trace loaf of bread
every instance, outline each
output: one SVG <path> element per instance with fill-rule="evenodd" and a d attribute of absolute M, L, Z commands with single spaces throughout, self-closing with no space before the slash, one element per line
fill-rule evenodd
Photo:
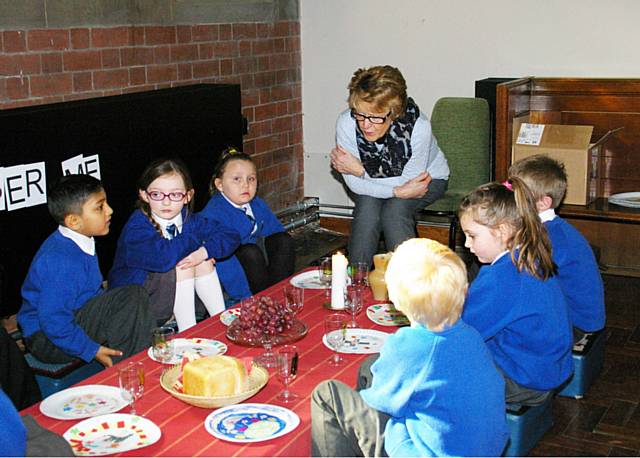
<path fill-rule="evenodd" d="M 211 397 L 229 396 L 238 394 L 248 389 L 249 381 L 246 368 L 241 360 L 229 356 L 217 355 L 197 359 L 189 362 L 184 366 L 182 375 L 184 393 L 189 395 Z"/>

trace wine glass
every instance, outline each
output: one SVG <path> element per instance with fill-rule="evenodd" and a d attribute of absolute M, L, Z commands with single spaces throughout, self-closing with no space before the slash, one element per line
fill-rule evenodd
<path fill-rule="evenodd" d="M 294 345 L 284 345 L 276 352 L 277 370 L 277 378 L 283 383 L 284 387 L 283 391 L 278 394 L 277 399 L 285 403 L 293 402 L 299 398 L 299 395 L 290 391 L 288 387 L 290 383 L 294 380 L 297 374 L 298 364 L 298 348 Z"/>
<path fill-rule="evenodd" d="M 298 313 L 303 309 L 304 301 L 304 289 L 291 285 L 284 285 L 284 296 L 286 305 L 288 309 L 292 312 L 294 316 Z"/>
<path fill-rule="evenodd" d="M 266 368 L 272 368 L 276 367 L 275 355 L 272 350 L 274 342 L 274 336 L 275 332 L 271 332 L 271 330 L 267 328 L 264 328 L 260 337 L 260 341 L 264 349 L 264 351 L 261 355 L 256 358 L 256 362 Z"/>
<path fill-rule="evenodd" d="M 320 259 L 319 268 L 319 279 L 321 283 L 325 286 L 325 297 L 328 298 L 330 297 L 330 289 L 332 277 L 332 259 L 329 257 L 324 257 Z"/>
<path fill-rule="evenodd" d="M 356 286 L 352 285 L 348 285 L 345 289 L 345 307 L 351 314 L 351 321 L 348 325 L 348 327 L 353 328 L 357 328 L 358 326 L 356 318 L 357 314 L 362 310 L 363 306 L 363 286 L 357 285 Z"/>
<path fill-rule="evenodd" d="M 118 373 L 119 377 L 119 383 L 122 397 L 129 403 L 131 415 L 136 415 L 135 405 L 135 401 L 142 396 L 144 389 L 145 376 L 143 363 L 139 362 L 129 362 L 119 369 Z"/>
<path fill-rule="evenodd" d="M 355 262 L 350 264 L 349 268 L 351 281 L 352 285 L 361 287 L 362 288 L 368 286 L 369 263 L 365 262 Z"/>
<path fill-rule="evenodd" d="M 324 322 L 325 336 L 328 344 L 335 352 L 329 361 L 329 365 L 334 366 L 340 366 L 344 361 L 339 351 L 346 339 L 346 330 L 347 324 L 343 315 L 338 313 L 332 314 L 325 317 Z"/>

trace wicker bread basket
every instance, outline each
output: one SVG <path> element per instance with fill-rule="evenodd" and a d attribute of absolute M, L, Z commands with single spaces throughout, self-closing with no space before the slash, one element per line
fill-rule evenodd
<path fill-rule="evenodd" d="M 239 403 L 253 396 L 261 389 L 265 386 L 269 378 L 269 372 L 261 366 L 253 364 L 252 369 L 249 375 L 249 388 L 245 391 L 233 396 L 210 397 L 196 396 L 184 394 L 176 391 L 173 386 L 180 375 L 181 365 L 177 364 L 163 373 L 160 379 L 162 388 L 168 392 L 173 396 L 191 405 L 204 408 L 215 408 Z"/>

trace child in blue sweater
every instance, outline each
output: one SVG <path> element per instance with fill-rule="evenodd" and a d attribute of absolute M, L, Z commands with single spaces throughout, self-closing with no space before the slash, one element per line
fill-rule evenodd
<path fill-rule="evenodd" d="M 196 324 L 195 303 L 196 293 L 211 316 L 225 310 L 224 301 L 215 265 L 215 259 L 230 256 L 238 246 L 240 238 L 238 233 L 199 215 L 192 214 L 190 208 L 194 191 L 190 175 L 185 165 L 177 159 L 160 159 L 150 164 L 143 172 L 138 182 L 138 206 L 125 225 L 119 238 L 113 265 L 109 275 L 110 286 L 133 284 L 143 285 L 149 293 L 151 313 L 159 324 L 166 322 L 173 312 L 180 332 Z"/>
<path fill-rule="evenodd" d="M 491 183 L 478 187 L 462 200 L 459 211 L 460 223 L 466 237 L 465 246 L 473 252 L 484 265 L 470 287 L 462 318 L 480 332 L 493 356 L 495 362 L 505 378 L 507 403 L 527 405 L 541 405 L 573 372 L 571 327 L 564 296 L 555 277 L 550 242 L 537 214 L 533 195 L 522 180 L 514 178 L 506 183 Z"/>
<path fill-rule="evenodd" d="M 235 301 L 248 297 L 265 289 L 292 274 L 295 266 L 295 250 L 293 241 L 266 203 L 256 195 L 257 189 L 257 173 L 255 164 L 249 155 L 231 148 L 223 152 L 210 185 L 211 198 L 200 214 L 207 218 L 241 234 L 241 245 L 230 258 L 220 261 L 217 265 L 220 280 L 225 291 Z"/>
<path fill-rule="evenodd" d="M 48 197 L 49 212 L 60 226 L 44 242 L 34 257 L 22 288 L 23 303 L 17 317 L 27 347 L 36 358 L 49 363 L 66 363 L 78 358 L 88 362 L 94 359 L 108 367 L 121 358 L 130 356 L 149 346 L 153 323 L 148 311 L 148 297 L 141 287 L 118 288 L 104 293 L 102 287 L 103 280 L 95 251 L 94 236 L 107 235 L 113 210 L 107 204 L 105 192 L 99 180 L 87 175 L 70 175 L 62 178 L 50 191 Z"/>
<path fill-rule="evenodd" d="M 338 381 L 324 381 L 313 391 L 311 403 L 312 456 L 384 456 L 385 451 L 388 456 L 500 456 L 508 438 L 506 423 L 503 379 L 494 364 L 491 355 L 478 332 L 460 319 L 467 285 L 466 269 L 461 259 L 446 246 L 428 239 L 411 239 L 400 245 L 391 258 L 386 274 L 389 296 L 396 308 L 406 314 L 412 324 L 389 336 L 367 375 L 364 364 L 359 379 L 359 392 Z"/>
<path fill-rule="evenodd" d="M 593 252 L 588 242 L 576 228 L 555 214 L 555 210 L 560 204 L 566 192 L 567 186 L 567 176 L 563 164 L 546 155 L 534 155 L 515 162 L 509 169 L 509 175 L 523 180 L 534 195 L 539 216 L 547 230 L 552 246 L 552 257 L 558 269 L 556 277 L 566 298 L 574 333 L 574 341 L 579 341 L 587 333 L 597 332 L 605 327 L 604 285 Z"/>

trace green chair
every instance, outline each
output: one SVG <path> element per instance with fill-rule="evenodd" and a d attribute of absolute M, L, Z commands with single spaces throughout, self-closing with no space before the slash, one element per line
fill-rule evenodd
<path fill-rule="evenodd" d="M 434 215 L 447 217 L 449 224 L 449 247 L 455 251 L 458 224 L 457 209 L 462 198 L 479 185 L 489 181 L 491 164 L 490 151 L 490 118 L 488 102 L 484 99 L 461 97 L 445 97 L 438 100 L 433 108 L 431 119 L 432 132 L 435 137 L 448 162 L 450 173 L 448 189 L 443 197 L 427 207 L 421 214 L 427 216 Z"/>

